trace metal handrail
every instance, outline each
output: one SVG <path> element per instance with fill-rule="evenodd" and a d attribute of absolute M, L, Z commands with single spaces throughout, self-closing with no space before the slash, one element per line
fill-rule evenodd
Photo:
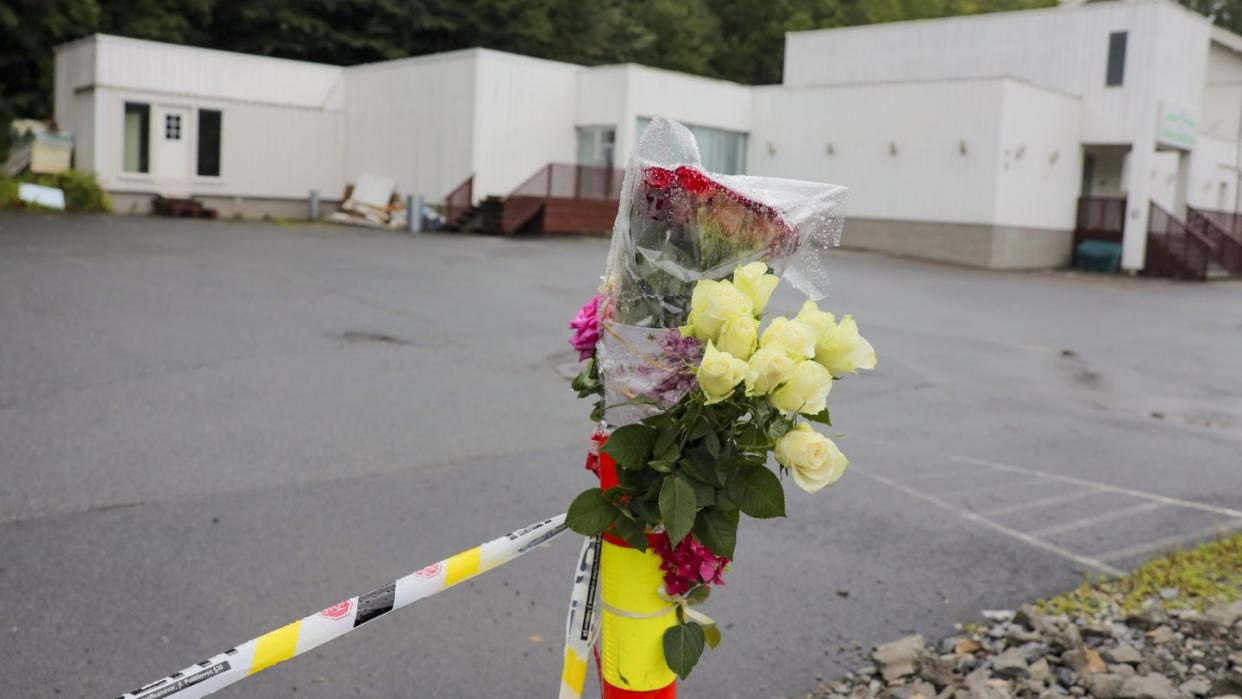
<path fill-rule="evenodd" d="M 548 163 L 539 169 L 519 185 L 506 197 L 502 214 L 502 229 L 507 235 L 519 231 L 541 212 L 550 199 L 585 199 L 605 201 L 619 201 L 621 185 L 624 177 L 622 170 L 606 166 L 595 166 L 560 163 Z"/>
<path fill-rule="evenodd" d="M 454 225 L 458 219 L 473 208 L 473 186 L 475 174 L 471 175 L 449 193 L 445 198 L 444 210 L 445 222 L 449 225 Z"/>
<path fill-rule="evenodd" d="M 1214 254 L 1218 262 L 1228 271 L 1235 274 L 1242 273 L 1242 242 L 1229 233 L 1222 225 L 1215 220 L 1212 214 L 1224 214 L 1229 212 L 1210 212 L 1188 207 L 1187 223 L 1189 228 L 1200 231 L 1205 238 L 1211 242 Z M 1235 219 L 1238 215 L 1232 214 Z"/>
<path fill-rule="evenodd" d="M 1182 277 L 1206 279 L 1209 259 L 1213 256 L 1214 246 L 1208 238 L 1198 231 L 1180 221 L 1153 201 L 1149 209 L 1147 248 L 1147 272 L 1155 276 Z"/>

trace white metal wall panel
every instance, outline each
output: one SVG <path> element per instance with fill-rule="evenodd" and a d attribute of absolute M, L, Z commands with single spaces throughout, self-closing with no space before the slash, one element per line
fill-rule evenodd
<path fill-rule="evenodd" d="M 579 66 L 480 49 L 478 53 L 478 81 L 475 87 L 477 104 L 475 115 L 473 159 L 476 197 L 491 194 L 506 195 L 549 162 L 575 163 L 576 159 L 576 139 L 575 120 Z"/>
<path fill-rule="evenodd" d="M 1082 168 L 1080 140 L 1080 102 L 1078 98 L 1011 80 L 1004 80 L 994 221 L 1000 225 L 1059 230 L 1073 230 L 1076 214 L 1076 203 L 1080 190 Z"/>
<path fill-rule="evenodd" d="M 1066 7 L 794 33 L 788 34 L 785 59 L 785 85 L 925 80 L 1006 75 L 1083 97 L 1083 138 L 1094 143 L 1133 141 L 1135 128 L 1154 129 L 1154 99 L 1177 100 L 1197 110 L 1210 29 L 1204 18 L 1160 0 L 1134 2 L 1095 3 L 1073 8 Z M 1129 32 L 1124 86 L 1105 86 L 1109 33 L 1116 31 Z"/>
<path fill-rule="evenodd" d="M 748 174 L 831 182 L 851 187 L 848 216 L 863 218 L 986 224 L 994 222 L 1002 113 L 1003 79 L 987 79 L 872 85 L 787 88 L 776 86 L 755 89 L 754 131 L 749 143 Z"/>
<path fill-rule="evenodd" d="M 323 110 L 342 110 L 345 102 L 343 69 L 339 67 L 103 35 L 97 35 L 98 84 L 114 88 L 145 91 Z"/>
<path fill-rule="evenodd" d="M 345 178 L 353 183 L 364 172 L 396 177 L 399 191 L 424 194 L 428 201 L 439 201 L 472 173 L 475 113 L 476 52 L 472 50 L 347 68 L 348 91 Z"/>

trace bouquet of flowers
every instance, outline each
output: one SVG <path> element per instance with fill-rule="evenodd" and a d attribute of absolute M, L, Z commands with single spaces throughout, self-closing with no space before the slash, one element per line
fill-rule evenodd
<path fill-rule="evenodd" d="M 773 316 L 764 323 L 768 302 L 783 277 L 810 297 L 821 298 L 827 287 L 822 255 L 839 240 L 845 189 L 831 185 L 705 173 L 692 136 L 679 124 L 656 118 L 638 145 L 627 172 L 603 286 L 572 321 L 573 343 L 586 367 L 572 384 L 579 396 L 597 399 L 591 417 L 599 423 L 586 466 L 601 477 L 601 487 L 587 488 L 570 505 L 566 522 L 573 530 L 632 550 L 659 567 L 656 595 L 667 612 L 661 651 L 668 669 L 685 679 L 707 645 L 719 643 L 719 632 L 711 619 L 690 607 L 707 599 L 711 585 L 720 585 L 733 557 L 741 514 L 760 519 L 786 515 L 781 476 L 812 493 L 838 480 L 849 463 L 833 441 L 812 428 L 812 423 L 831 425 L 827 400 L 835 379 L 875 365 L 876 355 L 849 314 L 837 319 L 808 299 L 794 317 Z M 653 618 L 612 609 L 606 569 L 604 644 L 608 643 L 609 610 L 622 621 Z M 770 453 L 778 468 L 768 468 Z M 631 683 L 625 672 L 613 673 Z"/>

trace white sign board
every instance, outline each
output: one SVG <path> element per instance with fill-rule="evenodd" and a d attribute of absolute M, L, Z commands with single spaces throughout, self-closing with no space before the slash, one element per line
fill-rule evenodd
<path fill-rule="evenodd" d="M 1197 137 L 1197 122 L 1195 116 L 1191 110 L 1183 106 L 1161 100 L 1157 127 L 1156 140 L 1157 144 L 1185 150 L 1190 150 L 1195 146 Z"/>
<path fill-rule="evenodd" d="M 19 187 L 19 199 L 24 202 L 31 203 L 42 207 L 61 210 L 65 208 L 64 192 L 60 189 L 29 183 L 21 183 Z"/>

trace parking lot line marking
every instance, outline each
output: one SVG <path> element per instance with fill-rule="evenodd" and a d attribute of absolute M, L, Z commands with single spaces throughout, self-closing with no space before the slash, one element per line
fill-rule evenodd
<path fill-rule="evenodd" d="M 982 492 L 1013 485 L 1026 485 L 1046 479 L 1036 476 L 1023 478 L 1015 480 L 988 484 L 982 484 L 969 487 L 954 488 L 942 491 L 934 494 L 941 495 L 951 495 L 968 494 Z"/>
<path fill-rule="evenodd" d="M 1120 549 L 1115 550 L 1096 556 L 1102 560 L 1114 561 L 1133 556 L 1146 554 L 1205 539 L 1234 531 L 1242 528 L 1242 519 L 1217 524 L 1194 533 L 1171 536 Z"/>
<path fill-rule="evenodd" d="M 1102 523 L 1169 506 L 1165 503 L 1155 502 L 1146 502 L 1140 504 L 1103 513 L 1098 515 L 1087 517 L 1032 531 L 1031 535 L 1044 537 L 1080 528 L 1087 527 Z"/>
<path fill-rule="evenodd" d="M 1052 505 L 1074 500 L 1093 495 L 1100 494 L 1101 490 L 1093 488 L 1063 495 L 1058 495 L 995 508 L 977 512 L 982 516 L 989 517 Z"/>
<path fill-rule="evenodd" d="M 917 490 L 893 479 L 873 473 L 864 468 L 858 468 L 857 472 L 865 476 L 901 491 L 911 496 L 953 513 L 965 519 L 993 530 L 1034 547 L 1038 548 L 1086 567 L 1114 576 L 1124 575 L 1123 571 L 1095 558 L 1081 555 L 1051 543 L 986 519 L 976 513 L 957 507 L 935 496 Z"/>
<path fill-rule="evenodd" d="M 964 456 L 949 457 L 956 461 L 992 467 L 1001 470 L 1043 476 L 1050 479 L 1091 487 L 1172 505 L 1224 515 L 1229 518 L 1242 518 L 1242 511 L 1224 507 L 1151 493 L 1094 481 L 1040 471 L 1039 470 Z"/>
<path fill-rule="evenodd" d="M 976 466 L 969 471 L 954 471 L 922 474 L 900 479 L 905 483 L 924 482 L 944 478 L 975 476 L 986 471 L 983 471 Z"/>

